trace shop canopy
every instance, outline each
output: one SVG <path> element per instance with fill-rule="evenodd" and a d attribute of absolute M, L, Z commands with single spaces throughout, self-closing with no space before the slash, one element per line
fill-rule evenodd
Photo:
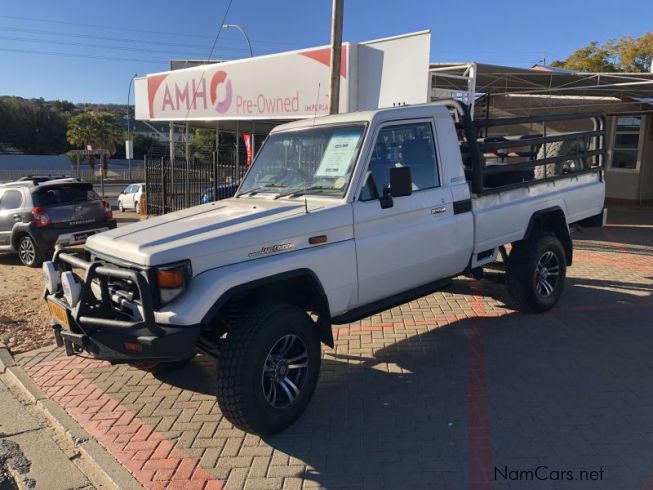
<path fill-rule="evenodd" d="M 623 99 L 653 99 L 653 73 L 585 73 L 540 66 L 528 69 L 477 63 L 432 63 L 430 67 L 432 95 L 440 90 L 466 92 L 471 88 L 478 94 L 519 94 L 617 97 Z"/>

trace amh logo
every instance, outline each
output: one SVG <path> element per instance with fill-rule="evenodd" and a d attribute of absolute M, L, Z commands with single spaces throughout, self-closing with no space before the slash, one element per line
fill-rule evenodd
<path fill-rule="evenodd" d="M 210 87 L 210 99 L 217 112 L 222 114 L 229 110 L 232 100 L 232 85 L 231 80 L 227 79 L 227 74 L 223 71 L 219 70 L 212 76 Z M 218 101 L 218 85 L 224 85 L 225 94 L 222 101 Z"/>

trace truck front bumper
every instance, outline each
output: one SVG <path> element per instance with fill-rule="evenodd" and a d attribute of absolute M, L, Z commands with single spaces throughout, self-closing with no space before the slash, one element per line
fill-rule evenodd
<path fill-rule="evenodd" d="M 98 261 L 88 261 L 62 251 L 56 251 L 53 260 L 56 269 L 62 272 L 83 269 L 83 277 L 77 276 L 81 286 L 79 300 L 72 307 L 64 298 L 62 287 L 57 291 L 43 293 L 51 314 L 55 338 L 58 345 L 64 347 L 68 356 L 85 352 L 97 359 L 119 362 L 174 362 L 194 356 L 201 329 L 201 325 L 181 326 L 157 324 L 154 320 L 151 289 L 144 271 L 108 267 Z M 136 286 L 143 318 L 135 321 L 128 312 L 120 309 L 110 297 L 109 283 L 111 278 L 129 281 Z M 101 292 L 99 300 L 91 287 L 94 280 Z"/>

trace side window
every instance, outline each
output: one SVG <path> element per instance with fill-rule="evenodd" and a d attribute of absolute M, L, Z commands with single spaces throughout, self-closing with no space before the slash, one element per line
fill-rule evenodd
<path fill-rule="evenodd" d="M 435 188 L 439 186 L 439 181 L 433 135 L 431 124 L 427 122 L 388 126 L 380 130 L 371 157 L 360 198 L 362 200 L 376 199 L 382 195 L 384 187 L 389 186 L 389 173 L 391 167 L 410 167 L 413 183 L 413 191 Z"/>
<path fill-rule="evenodd" d="M 129 185 L 124 191 L 125 194 L 129 194 L 134 192 L 134 187 L 133 185 Z"/>
<path fill-rule="evenodd" d="M 0 210 L 11 210 L 21 208 L 23 200 L 22 192 L 15 190 L 6 190 L 2 196 L 2 198 L 0 201 Z"/>

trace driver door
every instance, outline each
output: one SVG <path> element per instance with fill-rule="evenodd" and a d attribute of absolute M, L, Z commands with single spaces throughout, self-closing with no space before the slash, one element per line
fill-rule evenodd
<path fill-rule="evenodd" d="M 451 190 L 440 185 L 440 173 L 435 146 L 434 129 L 430 119 L 416 121 L 391 123 L 383 126 L 378 130 L 373 151 L 367 169 L 359 198 L 353 205 L 359 288 L 359 305 L 367 304 L 423 285 L 459 272 L 452 270 L 452 256 L 456 254 L 457 241 Z M 382 210 L 378 197 L 389 182 L 390 167 L 410 166 L 413 183 L 413 193 L 409 196 L 393 198 L 393 206 Z"/>

